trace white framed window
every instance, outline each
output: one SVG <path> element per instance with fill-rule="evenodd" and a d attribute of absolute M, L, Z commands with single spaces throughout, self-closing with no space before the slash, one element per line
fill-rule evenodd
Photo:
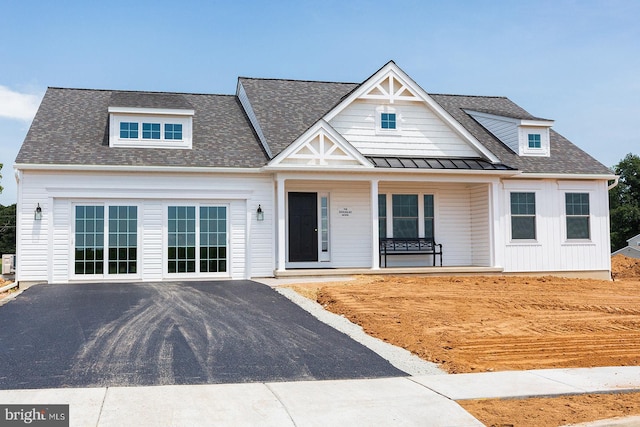
<path fill-rule="evenodd" d="M 510 192 L 510 199 L 511 227 L 511 240 L 536 240 L 536 198 L 534 192 Z"/>
<path fill-rule="evenodd" d="M 567 240 L 590 240 L 590 208 L 589 193 L 565 193 L 566 236 Z"/>
<path fill-rule="evenodd" d="M 330 215 L 329 196 L 326 192 L 319 194 L 319 209 L 320 213 L 319 218 L 320 233 L 319 246 L 319 260 L 325 262 L 330 260 L 330 236 L 329 227 Z"/>
<path fill-rule="evenodd" d="M 435 208 L 435 195 L 431 193 L 403 194 L 395 193 L 397 194 L 378 194 L 378 218 L 379 238 L 392 237 L 405 237 L 409 238 L 416 237 L 428 237 L 435 238 L 435 225 L 436 221 Z"/>
<path fill-rule="evenodd" d="M 396 108 L 388 106 L 381 106 L 376 108 L 375 114 L 376 132 L 378 134 L 400 133 L 401 129 L 401 117 Z"/>
<path fill-rule="evenodd" d="M 550 139 L 549 128 L 528 126 L 519 126 L 519 154 L 529 156 L 550 156 Z"/>
<path fill-rule="evenodd" d="M 110 119 L 110 133 L 109 142 L 111 147 L 161 148 L 191 149 L 192 145 L 192 116 L 151 116 L 118 114 L 112 113 Z"/>

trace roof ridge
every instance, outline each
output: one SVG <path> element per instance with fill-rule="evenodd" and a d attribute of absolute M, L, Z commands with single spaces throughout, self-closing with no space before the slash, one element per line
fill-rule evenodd
<path fill-rule="evenodd" d="M 181 95 L 187 95 L 210 96 L 226 96 L 235 97 L 235 94 L 219 94 L 213 93 L 191 92 L 182 92 L 160 91 L 132 90 L 108 89 L 75 88 L 63 87 L 49 86 L 48 89 L 64 90 L 81 91 L 104 92 L 118 92 L 125 93 L 148 94 L 159 94 L 164 95 L 168 94 Z"/>
<path fill-rule="evenodd" d="M 320 80 L 294 79 L 288 78 L 266 78 L 256 77 L 238 76 L 238 80 L 242 79 L 255 80 L 259 80 L 282 81 L 298 82 L 307 83 L 317 83 L 336 84 L 353 85 L 357 85 L 362 84 L 357 82 L 343 82 Z"/>
<path fill-rule="evenodd" d="M 427 92 L 430 96 L 434 95 L 439 96 L 444 96 L 461 97 L 465 97 L 486 98 L 491 98 L 510 99 L 506 96 L 492 95 L 473 95 L 457 94 L 437 93 L 433 93 Z"/>

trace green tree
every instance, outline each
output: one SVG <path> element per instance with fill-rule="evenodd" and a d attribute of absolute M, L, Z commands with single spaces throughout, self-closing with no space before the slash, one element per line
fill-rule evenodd
<path fill-rule="evenodd" d="M 614 251 L 626 246 L 626 241 L 630 238 L 640 233 L 640 156 L 630 153 L 614 167 L 615 174 L 620 176 L 618 185 L 609 192 L 611 233 L 611 249 Z"/>
<path fill-rule="evenodd" d="M 5 206 L 0 205 L 0 255 L 7 253 L 8 254 L 16 254 L 16 204 L 13 205 Z"/>

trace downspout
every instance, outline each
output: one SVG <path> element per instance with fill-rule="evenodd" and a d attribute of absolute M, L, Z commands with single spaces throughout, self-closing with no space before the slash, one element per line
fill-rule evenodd
<path fill-rule="evenodd" d="M 614 188 L 618 185 L 620 176 L 616 176 L 613 183 L 609 185 L 608 186 L 608 191 L 612 190 Z"/>

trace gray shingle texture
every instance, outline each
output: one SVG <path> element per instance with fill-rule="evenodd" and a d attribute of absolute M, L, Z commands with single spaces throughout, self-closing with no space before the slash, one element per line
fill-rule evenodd
<path fill-rule="evenodd" d="M 15 163 L 50 164 L 126 165 L 193 167 L 240 167 L 255 168 L 263 166 L 269 161 L 237 98 L 231 95 L 208 95 L 49 88 L 38 111 L 17 158 Z M 239 82 L 244 87 L 260 126 L 274 155 L 279 153 L 360 85 L 355 83 L 346 83 L 248 78 L 240 77 Z M 551 130 L 551 157 L 520 157 L 472 118 L 465 110 L 471 110 L 524 119 L 540 120 L 505 97 L 470 96 L 433 94 L 429 95 L 506 166 L 530 173 L 611 174 L 609 169 L 556 132 Z M 190 109 L 196 110 L 193 119 L 193 149 L 189 149 L 109 148 L 108 106 Z"/>
<path fill-rule="evenodd" d="M 192 149 L 109 148 L 109 121 L 108 108 L 114 91 L 49 88 L 46 93 L 17 157 L 16 163 L 78 165 L 111 165 L 189 167 L 240 167 L 253 168 L 263 166 L 268 160 L 245 114 L 235 96 L 219 95 L 179 94 L 179 98 L 185 98 L 180 104 L 194 109 Z M 138 106 L 145 104 L 150 98 L 148 93 L 134 92 L 125 94 L 133 104 L 137 94 L 141 101 Z M 171 94 L 163 94 L 175 99 Z"/>
<path fill-rule="evenodd" d="M 252 107 L 274 156 L 286 148 L 299 136 L 315 123 L 344 97 L 359 85 L 355 83 L 344 83 L 267 79 L 257 79 L 241 77 L 239 80 L 246 92 Z"/>

